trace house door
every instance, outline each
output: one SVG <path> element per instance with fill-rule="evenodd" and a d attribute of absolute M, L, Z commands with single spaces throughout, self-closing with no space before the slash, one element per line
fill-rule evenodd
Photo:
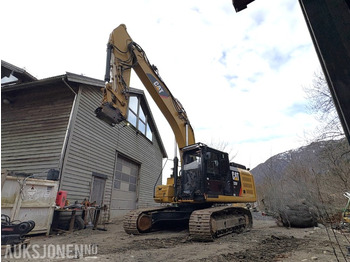
<path fill-rule="evenodd" d="M 137 205 L 138 197 L 137 198 L 138 192 L 139 163 L 138 164 L 131 160 L 118 154 L 116 160 L 116 167 L 114 176 L 114 180 L 112 194 L 111 212 L 113 216 L 124 215 L 127 211 L 131 210 L 136 209 Z"/>
<path fill-rule="evenodd" d="M 99 176 L 95 176 L 93 173 L 93 182 L 91 195 L 90 200 L 90 202 L 92 202 L 96 201 L 97 204 L 101 206 L 103 202 L 104 192 L 106 180 L 106 178 Z"/>

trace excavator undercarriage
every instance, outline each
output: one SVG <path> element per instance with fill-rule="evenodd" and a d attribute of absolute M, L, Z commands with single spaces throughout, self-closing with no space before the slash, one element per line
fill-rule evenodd
<path fill-rule="evenodd" d="M 139 209 L 131 211 L 125 216 L 123 226 L 126 233 L 136 235 L 149 232 L 158 229 L 165 224 L 169 225 L 179 223 L 188 225 L 189 233 L 192 240 L 199 241 L 213 241 L 214 239 L 230 233 L 240 233 L 250 229 L 252 226 L 252 217 L 250 211 L 247 209 L 239 207 L 234 207 L 230 205 L 203 208 L 203 205 L 183 205 L 179 205 L 173 206 Z"/>

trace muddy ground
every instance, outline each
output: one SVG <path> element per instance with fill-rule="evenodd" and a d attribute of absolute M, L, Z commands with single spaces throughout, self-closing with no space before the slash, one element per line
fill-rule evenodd
<path fill-rule="evenodd" d="M 253 228 L 249 232 L 224 236 L 212 242 L 201 243 L 192 241 L 189 237 L 187 229 L 174 229 L 170 231 L 161 231 L 135 236 L 126 234 L 122 227 L 122 218 L 104 226 L 107 231 L 86 229 L 71 233 L 55 234 L 48 237 L 44 236 L 36 236 L 31 238 L 27 253 L 19 259 L 10 256 L 2 257 L 2 261 L 26 261 L 35 259 L 37 261 L 70 261 L 73 257 L 77 261 L 185 261 L 215 262 L 238 261 L 244 262 L 253 261 L 328 261 L 350 261 L 349 252 L 347 248 L 350 244 L 350 234 L 332 230 L 323 226 L 303 229 L 278 227 L 275 220 L 270 217 L 263 216 L 257 212 L 253 213 L 254 223 Z M 52 254 L 57 251 L 57 246 L 64 247 L 71 246 L 68 253 L 68 247 L 65 251 L 65 256 L 61 253 L 57 258 Z M 83 254 L 75 253 L 74 248 L 79 247 L 84 249 L 82 245 L 86 248 L 93 245 L 92 249 L 85 249 Z M 43 254 L 45 248 L 47 250 L 51 244 L 50 254 Z"/>

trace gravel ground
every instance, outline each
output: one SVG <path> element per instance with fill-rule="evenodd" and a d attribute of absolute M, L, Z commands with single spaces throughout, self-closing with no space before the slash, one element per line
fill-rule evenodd
<path fill-rule="evenodd" d="M 73 258 L 83 261 L 168 261 L 208 262 L 215 261 L 219 262 L 232 261 L 260 261 L 264 262 L 279 261 L 350 261 L 347 248 L 349 244 L 350 235 L 323 227 L 308 228 L 304 229 L 279 227 L 273 218 L 265 216 L 258 212 L 253 212 L 253 227 L 251 231 L 238 234 L 227 235 L 212 242 L 194 242 L 189 238 L 187 229 L 180 229 L 169 231 L 158 231 L 136 236 L 127 234 L 123 231 L 121 218 L 105 226 L 107 231 L 86 229 L 69 233 L 47 236 L 40 236 L 32 237 L 25 258 L 16 258 L 12 256 L 2 257 L 2 261 L 28 261 L 34 259 L 38 261 L 69 261 Z M 92 247 L 91 252 L 84 252 L 80 255 L 74 252 L 76 247 Z M 64 255 L 51 254 L 57 251 L 57 246 L 66 247 Z M 70 244 L 71 249 L 67 248 Z M 52 247 L 51 251 L 48 246 Z"/>

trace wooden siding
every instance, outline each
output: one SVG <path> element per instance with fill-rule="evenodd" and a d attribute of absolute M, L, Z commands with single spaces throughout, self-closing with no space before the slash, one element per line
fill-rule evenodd
<path fill-rule="evenodd" d="M 138 202 L 136 207 L 141 207 L 155 205 L 153 198 L 153 192 L 154 184 L 161 170 L 163 155 L 154 135 L 152 144 L 146 137 L 139 133 L 131 126 L 123 127 L 122 124 L 115 127 L 111 127 L 96 117 L 94 111 L 100 104 L 101 96 L 101 92 L 99 88 L 86 86 L 80 86 L 79 93 L 76 102 L 76 111 L 73 115 L 71 130 L 64 163 L 63 174 L 61 182 L 61 190 L 68 190 L 68 198 L 72 201 L 81 201 L 85 198 L 89 199 L 91 191 L 92 175 L 93 171 L 107 176 L 106 185 L 104 195 L 104 204 L 110 206 L 111 202 L 113 186 L 113 177 L 117 152 L 139 163 L 140 163 L 140 181 Z"/>
<path fill-rule="evenodd" d="M 59 163 L 67 126 L 74 98 L 74 95 L 64 84 L 60 85 L 41 87 L 36 87 L 25 90 L 17 91 L 11 94 L 14 102 L 8 105 L 3 103 L 1 113 L 2 117 L 1 122 L 1 167 L 16 172 L 22 172 L 38 174 L 45 174 L 50 168 L 59 169 Z"/>

